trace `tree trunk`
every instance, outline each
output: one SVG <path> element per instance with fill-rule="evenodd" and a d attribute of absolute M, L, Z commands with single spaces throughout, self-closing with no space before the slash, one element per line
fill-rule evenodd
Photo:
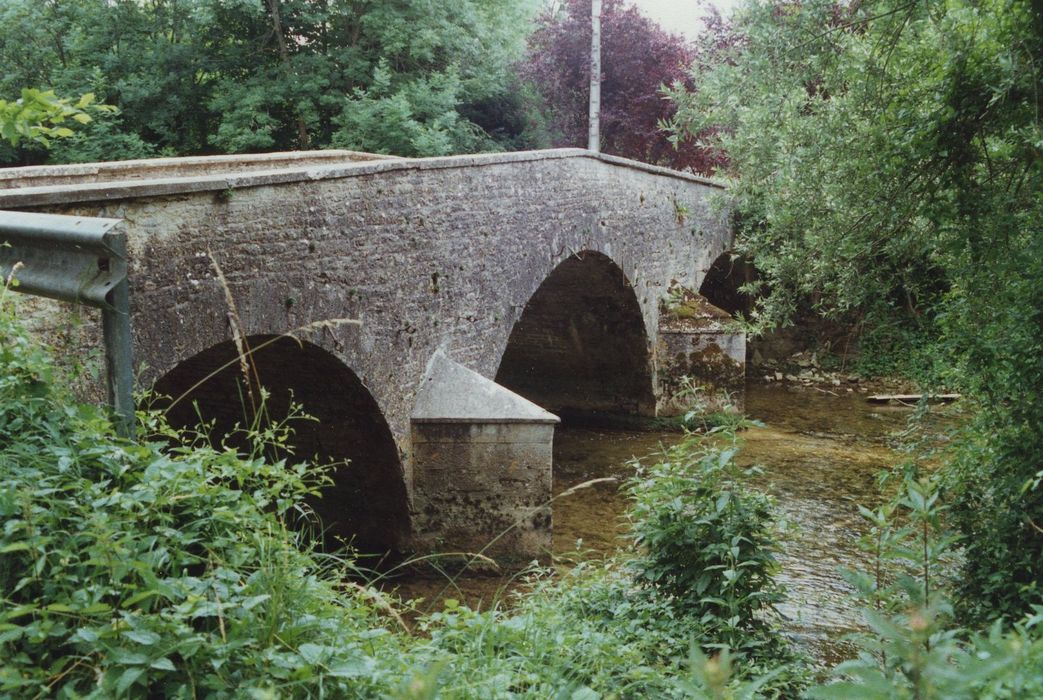
<path fill-rule="evenodd" d="M 280 0 L 266 0 L 269 11 L 281 61 L 283 66 L 286 78 L 292 80 L 293 78 L 289 53 L 282 27 L 280 9 Z M 299 146 L 303 149 L 308 148 L 310 144 L 310 139 L 305 121 L 299 110 L 295 108 Z"/>

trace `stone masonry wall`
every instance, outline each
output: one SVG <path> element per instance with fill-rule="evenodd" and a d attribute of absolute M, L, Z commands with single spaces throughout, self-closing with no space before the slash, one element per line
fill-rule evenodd
<path fill-rule="evenodd" d="M 166 178 L 128 182 L 75 182 L 0 190 L 0 208 L 123 218 L 129 231 L 131 295 L 136 361 L 147 366 L 141 380 L 151 382 L 187 358 L 230 338 L 225 295 L 207 255 L 220 262 L 247 335 L 279 334 L 314 324 L 298 335 L 340 358 L 373 394 L 408 464 L 410 410 L 427 360 L 441 347 L 452 359 L 490 378 L 495 374 L 513 326 L 534 291 L 560 262 L 585 249 L 604 253 L 625 272 L 640 306 L 651 351 L 656 341 L 660 300 L 672 280 L 696 290 L 713 260 L 731 244 L 727 215 L 713 212 L 712 199 L 722 193 L 718 186 L 698 178 L 576 149 L 522 153 L 344 163 L 250 173 Z M 361 326 L 317 323 L 338 318 L 361 319 Z"/>

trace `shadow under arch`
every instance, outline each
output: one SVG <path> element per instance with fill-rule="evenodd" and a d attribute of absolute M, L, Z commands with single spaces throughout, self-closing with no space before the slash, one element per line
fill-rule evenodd
<path fill-rule="evenodd" d="M 636 295 L 623 270 L 609 256 L 593 251 L 583 251 L 568 258 L 555 267 L 533 294 L 511 332 L 496 375 L 496 382 L 566 419 L 579 417 L 588 418 L 603 414 L 654 415 L 655 407 L 649 346 L 644 321 Z"/>
<path fill-rule="evenodd" d="M 715 306 L 727 312 L 734 317 L 741 314 L 748 316 L 753 309 L 755 302 L 755 297 L 739 290 L 744 285 L 757 281 L 757 271 L 749 259 L 742 255 L 738 255 L 731 251 L 725 251 L 716 258 L 708 270 L 697 292 Z"/>
<path fill-rule="evenodd" d="M 288 415 L 291 400 L 316 420 L 293 421 L 290 441 L 296 459 L 323 463 L 342 462 L 329 474 L 333 480 L 311 504 L 321 519 L 330 546 L 339 539 L 350 540 L 361 553 L 374 554 L 400 549 L 410 532 L 406 491 L 396 443 L 375 399 L 354 372 L 328 351 L 316 345 L 284 337 L 258 335 L 245 339 L 250 348 L 260 348 L 250 354 L 256 378 L 270 394 L 266 407 L 268 415 L 277 421 Z M 244 421 L 246 392 L 234 342 L 227 340 L 183 361 L 154 383 L 155 394 L 175 401 L 186 392 L 192 391 L 168 410 L 167 417 L 173 426 L 181 428 L 198 426 L 200 414 L 205 421 L 215 421 L 211 436 L 222 437 Z M 196 388 L 191 388 L 211 373 L 227 364 L 232 363 Z M 162 398 L 156 408 L 165 408 Z"/>

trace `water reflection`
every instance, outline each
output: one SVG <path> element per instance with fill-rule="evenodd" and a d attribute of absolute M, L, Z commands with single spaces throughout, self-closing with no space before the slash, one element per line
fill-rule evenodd
<path fill-rule="evenodd" d="M 860 503 L 871 507 L 879 501 L 876 477 L 880 470 L 892 466 L 898 456 L 888 447 L 893 435 L 906 427 L 908 409 L 870 406 L 857 396 L 832 396 L 811 391 L 788 391 L 776 388 L 755 388 L 748 393 L 747 413 L 766 425 L 747 432 L 739 463 L 764 465 L 764 473 L 755 483 L 776 498 L 781 517 L 788 522 L 780 578 L 788 591 L 788 600 L 778 607 L 788 619 L 787 630 L 823 662 L 831 663 L 851 653 L 839 639 L 845 634 L 862 627 L 861 616 L 852 598 L 853 589 L 840 575 L 840 568 L 857 569 L 870 566 L 857 544 L 866 527 L 856 508 Z"/>

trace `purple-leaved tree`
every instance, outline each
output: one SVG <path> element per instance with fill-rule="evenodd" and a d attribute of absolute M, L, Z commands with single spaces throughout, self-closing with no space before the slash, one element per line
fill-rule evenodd
<path fill-rule="evenodd" d="M 680 82 L 693 90 L 687 69 L 696 56 L 696 48 L 682 37 L 668 32 L 624 0 L 604 0 L 602 11 L 602 76 L 601 147 L 603 152 L 677 169 L 711 174 L 726 163 L 725 155 L 718 150 L 700 145 L 697 137 L 687 136 L 675 146 L 659 123 L 671 117 L 675 107 L 661 95 L 661 86 Z M 529 39 L 526 62 L 520 69 L 521 75 L 532 83 L 543 100 L 556 146 L 582 146 L 586 144 L 589 85 L 591 26 L 591 0 L 566 0 L 560 12 L 548 12 L 539 18 L 536 29 Z"/>

